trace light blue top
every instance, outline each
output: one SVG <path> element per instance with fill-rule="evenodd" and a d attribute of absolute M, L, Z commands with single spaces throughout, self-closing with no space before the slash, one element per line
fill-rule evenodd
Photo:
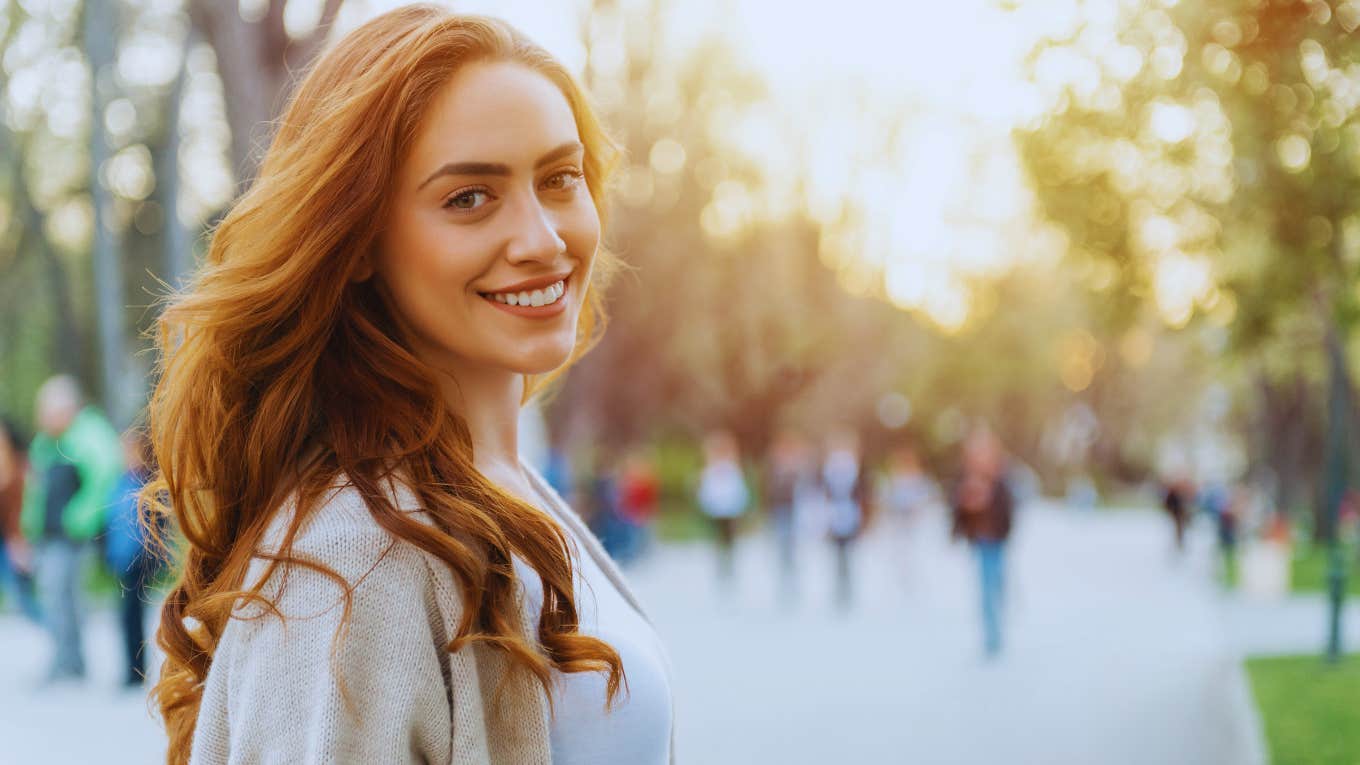
<path fill-rule="evenodd" d="M 568 510 L 537 481 L 545 510 L 559 522 L 578 553 L 574 556 L 577 606 L 581 633 L 602 639 L 618 652 L 626 675 L 626 687 L 621 687 L 613 711 L 605 712 L 606 676 L 598 672 L 561 674 L 554 698 L 555 714 L 549 731 L 554 765 L 665 765 L 670 761 L 673 703 L 665 651 L 653 627 L 613 583 L 596 559 L 600 546 L 580 538 L 579 525 L 562 517 Z M 541 581 L 532 569 L 516 558 L 517 573 L 525 587 L 528 607 L 537 612 L 542 606 Z"/>

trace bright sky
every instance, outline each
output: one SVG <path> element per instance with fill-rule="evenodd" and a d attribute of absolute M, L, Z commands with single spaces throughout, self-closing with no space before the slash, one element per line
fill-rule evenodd
<path fill-rule="evenodd" d="M 967 278 L 992 274 L 1033 253 L 1017 251 L 1013 242 L 1033 240 L 1017 233 L 1031 225 L 1029 197 L 1009 134 L 1014 126 L 1034 117 L 1041 107 L 1019 64 L 1040 32 L 1025 15 L 1001 11 L 994 0 L 884 3 L 873 0 L 839 0 L 831 13 L 825 4 L 746 0 L 738 4 L 742 42 L 750 59 L 768 78 L 789 124 L 807 125 L 815 138 L 809 142 L 807 160 L 815 188 L 824 197 L 845 199 L 864 212 L 863 219 L 831 241 L 833 258 L 880 268 L 888 298 L 903 308 L 921 311 L 947 331 L 967 322 L 971 301 Z M 854 161 L 867 145 L 884 141 L 884 125 L 901 125 L 884 158 L 867 163 Z M 847 175 L 846 166 L 862 168 Z"/>

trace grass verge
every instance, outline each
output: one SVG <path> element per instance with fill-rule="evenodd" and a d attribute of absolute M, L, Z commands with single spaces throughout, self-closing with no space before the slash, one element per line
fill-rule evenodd
<path fill-rule="evenodd" d="M 1360 656 L 1349 656 L 1336 665 L 1327 664 L 1317 655 L 1249 659 L 1245 664 L 1262 718 L 1271 762 L 1275 765 L 1356 765 L 1360 760 Z"/>

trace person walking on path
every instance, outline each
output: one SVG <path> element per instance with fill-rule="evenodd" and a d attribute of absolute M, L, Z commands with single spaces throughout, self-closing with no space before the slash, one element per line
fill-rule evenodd
<path fill-rule="evenodd" d="M 1173 522 L 1175 546 L 1176 552 L 1181 553 L 1185 548 L 1185 536 L 1190 513 L 1189 505 L 1193 490 L 1189 479 L 1181 477 L 1172 480 L 1166 483 L 1163 495 L 1163 507 Z"/>
<path fill-rule="evenodd" d="M 32 548 L 23 537 L 20 524 L 24 487 L 28 469 L 27 440 L 16 425 L 6 420 L 0 420 L 0 595 L 12 600 L 21 614 L 32 622 L 41 623 L 41 618 L 32 573 Z"/>
<path fill-rule="evenodd" d="M 981 426 L 970 433 L 963 446 L 961 473 L 953 492 L 953 536 L 967 540 L 973 548 L 978 564 L 984 651 L 989 658 L 1001 654 L 1003 644 L 1002 624 L 1005 592 L 1005 546 L 1011 532 L 1013 517 L 1013 498 L 1005 480 L 1005 456 L 999 441 L 989 428 Z"/>
<path fill-rule="evenodd" d="M 96 408 L 84 405 L 79 385 L 71 376 L 59 375 L 46 381 L 37 393 L 36 418 L 40 429 L 29 449 L 29 479 L 26 484 L 21 520 L 25 537 L 33 544 L 37 584 L 42 610 L 54 642 L 54 659 L 47 678 L 49 682 L 84 678 L 85 665 L 81 643 L 81 570 L 91 542 L 103 528 L 106 505 L 123 467 L 117 432 Z"/>
<path fill-rule="evenodd" d="M 142 513 L 140 494 L 149 477 L 148 444 L 144 433 L 134 429 L 123 433 L 122 444 L 126 468 L 113 492 L 106 525 L 104 544 L 105 561 L 118 580 L 120 592 L 120 626 L 123 638 L 125 663 L 124 686 L 139 687 L 146 677 L 144 621 L 146 606 L 153 582 L 164 560 L 164 555 L 159 546 L 164 534 L 164 527 L 153 531 L 151 523 L 160 523 Z"/>
<path fill-rule="evenodd" d="M 879 489 L 880 498 L 879 503 L 882 509 L 895 516 L 898 523 L 908 526 L 919 522 L 921 516 L 933 502 L 939 501 L 939 489 L 926 473 L 918 453 L 914 447 L 905 445 L 894 449 L 888 455 L 885 474 Z"/>
<path fill-rule="evenodd" d="M 667 765 L 673 762 L 673 705 L 667 652 L 624 578 L 577 515 L 519 454 L 519 410 L 583 355 L 602 329 L 602 282 L 615 263 L 601 246 L 608 174 L 617 153 L 567 68 L 505 22 L 414 4 L 381 14 L 328 44 L 293 91 L 255 181 L 215 228 L 201 269 L 160 316 L 161 373 L 148 411 L 157 472 L 141 496 L 172 516 L 184 540 L 157 634 L 166 658 L 154 694 L 167 730 L 169 763 L 478 763 L 482 765 Z"/>
<path fill-rule="evenodd" d="M 828 532 L 836 553 L 835 580 L 835 604 L 842 609 L 847 609 L 852 605 L 853 595 L 852 547 L 864 524 L 869 488 L 867 473 L 862 464 L 858 436 L 850 430 L 839 430 L 829 435 L 820 474 L 821 487 L 826 499 L 828 514 Z"/>
<path fill-rule="evenodd" d="M 916 571 L 920 562 L 917 553 L 919 540 L 916 532 L 931 511 L 945 505 L 938 485 L 927 473 L 917 450 L 912 444 L 901 444 L 891 450 L 887 456 L 884 474 L 878 483 L 876 491 L 876 506 L 881 509 L 884 523 L 890 529 L 895 549 L 899 551 L 898 566 L 904 583 L 920 579 Z"/>
<path fill-rule="evenodd" d="M 651 460 L 645 452 L 634 449 L 624 459 L 619 474 L 619 515 L 626 525 L 628 538 L 628 559 L 635 560 L 646 553 L 651 546 L 652 525 L 659 509 L 661 486 Z"/>
<path fill-rule="evenodd" d="M 795 510 L 800 491 L 805 491 L 811 477 L 806 445 L 796 432 L 785 430 L 776 435 L 766 462 L 762 498 L 777 548 L 779 596 L 785 603 L 793 602 L 798 592 L 796 565 L 797 531 L 795 524 Z"/>
<path fill-rule="evenodd" d="M 709 434 L 704 443 L 705 463 L 700 476 L 697 497 L 702 512 L 711 519 L 716 529 L 719 582 L 730 583 L 734 576 L 734 552 L 737 520 L 745 513 L 750 498 L 748 487 L 741 467 L 736 440 L 729 432 L 720 430 Z"/>

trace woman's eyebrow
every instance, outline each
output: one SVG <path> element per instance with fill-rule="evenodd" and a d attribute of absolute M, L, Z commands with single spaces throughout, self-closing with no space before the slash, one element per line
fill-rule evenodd
<path fill-rule="evenodd" d="M 427 185 L 438 177 L 449 175 L 478 175 L 507 176 L 511 174 L 511 169 L 507 164 L 480 162 L 462 162 L 443 165 L 418 186 L 418 190 Z M 580 151 L 585 147 L 578 141 L 570 141 L 559 146 L 546 153 L 536 161 L 534 168 L 538 169 L 550 163 Z"/>

